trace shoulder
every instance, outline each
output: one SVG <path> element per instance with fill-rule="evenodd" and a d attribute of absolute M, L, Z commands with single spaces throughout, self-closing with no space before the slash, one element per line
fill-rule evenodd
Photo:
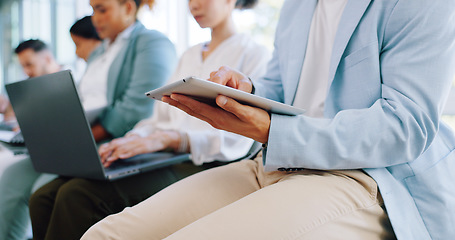
<path fill-rule="evenodd" d="M 390 39 L 395 39 L 397 34 L 399 34 L 403 32 L 417 34 L 421 34 L 433 39 L 439 37 L 436 35 L 453 34 L 455 29 L 455 24 L 453 24 L 455 17 L 455 1 L 442 1 L 420 0 L 396 0 L 389 4 L 387 0 L 386 3 L 380 4 L 375 2 L 378 8 L 383 8 L 383 11 L 389 11 L 390 13 L 386 23 L 386 36 Z"/>
<path fill-rule="evenodd" d="M 146 29 L 144 28 L 143 30 L 139 32 L 138 37 L 139 38 L 146 38 L 152 40 L 165 40 L 169 41 L 168 37 L 162 33 L 156 30 L 152 30 Z"/>
<path fill-rule="evenodd" d="M 194 59 L 196 55 L 197 56 L 200 56 L 202 52 L 202 49 L 205 44 L 206 43 L 199 43 L 189 48 L 182 53 L 181 58 L 182 59 Z"/>
<path fill-rule="evenodd" d="M 443 1 L 421 0 L 395 0 L 393 1 L 383 1 L 386 3 L 382 3 L 382 1 L 375 1 L 375 4 L 387 9 L 392 8 L 391 12 L 397 19 L 401 20 L 405 19 L 410 21 L 413 19 L 423 18 L 424 21 L 429 20 L 428 17 L 431 16 L 431 19 L 446 20 L 440 24 L 448 23 L 447 24 L 453 25 L 453 21 L 455 16 L 455 1 Z"/>
<path fill-rule="evenodd" d="M 256 42 L 250 35 L 243 33 L 239 34 L 237 34 L 233 40 L 234 40 L 234 47 L 235 47 L 244 52 L 245 55 L 251 55 L 259 57 L 268 56 L 270 53 L 268 49 L 264 46 Z"/>
<path fill-rule="evenodd" d="M 171 42 L 167 36 L 160 32 L 156 30 L 151 30 L 146 28 L 140 23 L 138 23 L 132 34 L 131 38 L 135 39 L 140 43 L 147 44 L 151 44 L 155 42 L 164 42 L 171 43 Z"/>
<path fill-rule="evenodd" d="M 243 33 L 238 33 L 231 37 L 233 38 L 229 39 L 237 44 L 235 45 L 246 47 L 255 47 L 259 46 L 252 38 L 249 34 Z"/>

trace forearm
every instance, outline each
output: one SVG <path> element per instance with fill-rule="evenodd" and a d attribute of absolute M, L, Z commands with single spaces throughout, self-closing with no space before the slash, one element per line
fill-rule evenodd
<path fill-rule="evenodd" d="M 103 140 L 111 138 L 112 136 L 100 123 L 96 124 L 91 127 L 92 133 L 96 142 L 99 142 Z"/>
<path fill-rule="evenodd" d="M 415 119 L 415 114 L 411 114 L 406 107 L 389 105 L 383 100 L 378 100 L 371 108 L 346 110 L 338 113 L 333 119 L 317 119 L 304 116 L 287 116 L 273 115 L 266 158 L 266 170 L 275 170 L 280 167 L 289 168 L 334 169 L 353 169 L 386 167 L 409 162 L 417 158 L 431 142 L 435 136 L 436 130 L 427 118 L 428 125 L 423 127 L 421 119 Z"/>

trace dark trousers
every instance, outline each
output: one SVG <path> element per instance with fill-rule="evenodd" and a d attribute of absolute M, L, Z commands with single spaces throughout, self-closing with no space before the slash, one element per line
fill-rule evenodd
<path fill-rule="evenodd" d="M 171 184 L 177 181 L 200 171 L 216 166 L 220 163 L 205 164 L 201 166 L 196 166 L 189 162 L 187 162 L 125 178 L 110 182 L 104 181 L 75 178 L 60 177 L 43 186 L 34 193 L 30 199 L 29 206 L 32 223 L 33 233 L 33 239 L 38 240 L 44 239 L 48 240 L 57 239 L 79 239 L 85 232 L 91 226 L 108 215 L 120 212 L 126 207 L 132 206 L 142 201 Z"/>

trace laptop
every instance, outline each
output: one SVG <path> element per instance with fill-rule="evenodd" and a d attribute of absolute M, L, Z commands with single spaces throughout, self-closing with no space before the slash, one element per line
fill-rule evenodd
<path fill-rule="evenodd" d="M 104 180 L 102 179 L 113 180 L 190 160 L 190 154 L 183 154 L 167 152 L 159 152 L 139 155 L 130 159 L 118 160 L 108 168 L 104 168 L 101 162 L 93 136 L 70 71 L 68 70 L 5 85 L 7 91 L 33 165 L 36 171 L 57 174 L 63 176 Z"/>

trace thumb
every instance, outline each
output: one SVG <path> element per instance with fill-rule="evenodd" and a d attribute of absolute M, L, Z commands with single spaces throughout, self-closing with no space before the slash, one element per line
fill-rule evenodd
<path fill-rule="evenodd" d="M 245 119 L 245 114 L 249 113 L 248 112 L 248 108 L 252 108 L 249 106 L 247 106 L 239 103 L 233 99 L 222 95 L 219 95 L 216 99 L 216 101 L 217 105 L 226 111 L 227 111 L 237 116 L 241 120 Z"/>

